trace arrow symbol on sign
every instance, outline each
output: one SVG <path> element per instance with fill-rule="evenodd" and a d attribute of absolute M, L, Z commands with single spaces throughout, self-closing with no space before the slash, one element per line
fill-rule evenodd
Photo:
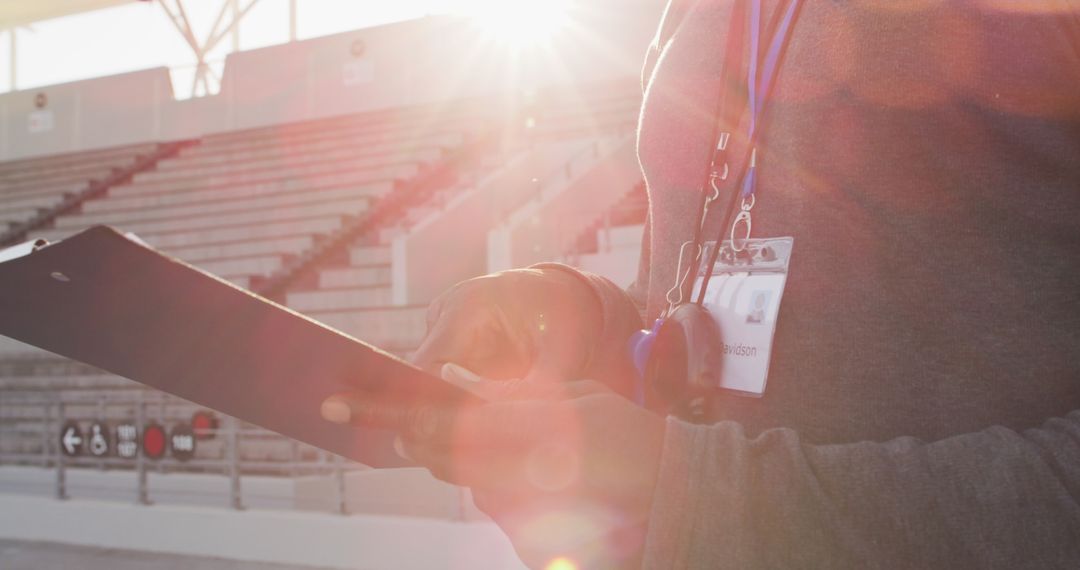
<path fill-rule="evenodd" d="M 62 440 L 65 450 L 69 454 L 74 454 L 78 446 L 81 446 L 83 440 L 80 436 L 76 434 L 74 429 L 70 428 L 64 432 Z"/>

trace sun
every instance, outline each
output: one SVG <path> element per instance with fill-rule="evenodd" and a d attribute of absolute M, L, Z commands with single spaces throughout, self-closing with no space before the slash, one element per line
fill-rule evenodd
<path fill-rule="evenodd" d="M 569 0 L 469 0 L 463 3 L 458 11 L 465 15 L 494 40 L 512 47 L 524 48 L 546 43 L 555 37 L 569 23 Z"/>

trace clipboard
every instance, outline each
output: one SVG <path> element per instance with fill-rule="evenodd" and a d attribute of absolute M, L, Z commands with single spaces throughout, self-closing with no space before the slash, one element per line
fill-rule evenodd
<path fill-rule="evenodd" d="M 25 243 L 0 252 L 0 334 L 113 373 L 372 467 L 393 467 L 409 465 L 392 451 L 392 431 L 336 425 L 322 419 L 318 410 L 324 397 L 344 391 L 363 391 L 381 404 L 401 406 L 424 402 L 453 406 L 475 402 L 476 397 L 394 356 L 160 252 L 108 226 L 96 226 L 53 244 Z"/>

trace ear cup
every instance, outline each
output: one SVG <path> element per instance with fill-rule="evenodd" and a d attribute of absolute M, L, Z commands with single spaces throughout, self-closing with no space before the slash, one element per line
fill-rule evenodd
<path fill-rule="evenodd" d="M 719 385 L 722 361 L 721 341 L 719 329 L 708 311 L 700 305 L 690 303 L 678 306 L 662 323 L 655 335 L 645 368 L 644 380 L 647 388 L 646 404 L 650 409 L 679 409 L 695 398 L 706 395 L 707 391 Z"/>

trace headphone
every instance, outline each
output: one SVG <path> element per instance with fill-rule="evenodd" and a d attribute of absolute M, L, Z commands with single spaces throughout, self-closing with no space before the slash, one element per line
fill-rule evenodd
<path fill-rule="evenodd" d="M 637 372 L 634 393 L 637 403 L 648 409 L 660 412 L 693 412 L 694 402 L 706 396 L 710 390 L 719 385 L 722 362 L 722 349 L 720 329 L 706 308 L 696 303 L 686 303 L 678 306 L 664 318 L 657 319 L 651 329 L 634 332 L 629 341 L 630 356 Z"/>

